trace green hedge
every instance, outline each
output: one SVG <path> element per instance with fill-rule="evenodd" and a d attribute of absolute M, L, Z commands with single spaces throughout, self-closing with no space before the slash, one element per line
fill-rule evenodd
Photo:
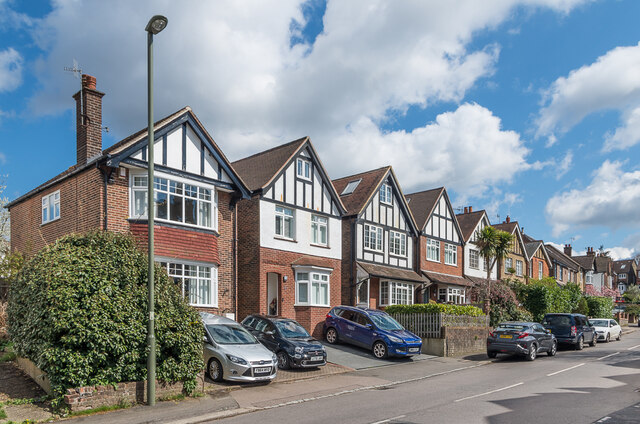
<path fill-rule="evenodd" d="M 91 385 L 106 385 L 126 381 L 138 381 L 146 378 L 147 296 L 147 256 L 139 251 L 133 237 L 104 232 L 95 232 L 84 235 L 71 235 L 62 238 L 42 250 L 25 265 L 12 287 L 9 299 L 9 332 L 17 353 L 30 359 L 48 375 L 58 401 L 67 388 Z M 157 265 L 155 274 L 157 362 L 157 379 L 168 382 L 184 381 L 187 392 L 195 388 L 195 379 L 202 367 L 202 327 L 198 313 L 185 302 L 179 289 L 162 268 Z"/>
<path fill-rule="evenodd" d="M 431 303 L 427 304 L 397 305 L 392 305 L 385 308 L 385 311 L 390 314 L 401 313 L 440 313 L 452 315 L 459 315 L 480 316 L 484 315 L 481 309 L 470 305 L 462 305 L 440 304 Z"/>
<path fill-rule="evenodd" d="M 602 297 L 590 296 L 586 297 L 589 308 L 589 315 L 593 318 L 612 318 L 613 316 L 614 303 L 612 297 Z"/>
<path fill-rule="evenodd" d="M 540 322 L 546 313 L 570 313 L 576 311 L 582 297 L 581 291 L 578 285 L 571 283 L 562 286 L 558 286 L 554 278 L 546 278 L 542 280 L 532 280 L 529 284 L 515 283 L 513 286 L 519 300 L 526 309 L 531 312 L 535 321 Z"/>

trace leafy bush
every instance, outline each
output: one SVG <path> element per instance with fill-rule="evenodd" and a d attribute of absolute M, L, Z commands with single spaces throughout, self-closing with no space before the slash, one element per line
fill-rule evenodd
<path fill-rule="evenodd" d="M 541 280 L 532 280 L 528 285 L 520 284 L 515 287 L 519 300 L 526 309 L 531 312 L 535 321 L 541 321 L 546 313 L 568 313 L 573 312 L 577 308 L 582 296 L 580 288 L 577 284 L 569 283 L 564 286 L 558 286 L 554 278 L 548 277 Z"/>
<path fill-rule="evenodd" d="M 612 318 L 613 316 L 614 303 L 612 297 L 602 297 L 590 296 L 586 298 L 589 308 L 589 316 L 596 318 Z"/>
<path fill-rule="evenodd" d="M 434 313 L 440 313 L 452 315 L 459 315 L 480 316 L 484 315 L 481 309 L 470 305 L 457 305 L 445 304 L 429 303 L 427 304 L 397 305 L 392 305 L 385 308 L 385 311 L 390 314 L 401 313 L 423 313 L 427 314 Z"/>
<path fill-rule="evenodd" d="M 9 297 L 9 331 L 16 353 L 30 359 L 48 375 L 55 395 L 60 399 L 66 388 L 90 385 L 106 385 L 120 382 L 141 380 L 146 377 L 147 295 L 147 256 L 140 252 L 133 237 L 104 232 L 95 232 L 84 235 L 72 235 L 64 237 L 42 250 L 26 264 L 12 285 Z M 202 366 L 202 327 L 197 312 L 186 303 L 175 284 L 160 267 L 156 266 L 155 276 L 157 365 L 157 379 L 168 382 L 184 381 L 186 390 L 195 388 L 195 379 Z"/>
<path fill-rule="evenodd" d="M 7 309 L 7 302 L 0 301 L 0 341 L 1 341 L 7 338 L 7 328 L 8 324 Z"/>
<path fill-rule="evenodd" d="M 579 302 L 577 307 L 573 312 L 585 315 L 585 316 L 589 315 L 589 308 L 588 303 L 585 297 L 582 297 Z"/>
<path fill-rule="evenodd" d="M 508 283 L 500 281 L 492 281 L 490 284 L 490 290 L 487 282 L 484 280 L 475 285 L 470 291 L 471 297 L 483 302 L 487 297 L 487 293 L 489 293 L 490 305 L 490 325 L 494 327 L 501 322 L 508 321 L 517 321 L 524 317 L 528 317 L 525 311 L 519 310 L 517 299 L 515 293 Z"/>

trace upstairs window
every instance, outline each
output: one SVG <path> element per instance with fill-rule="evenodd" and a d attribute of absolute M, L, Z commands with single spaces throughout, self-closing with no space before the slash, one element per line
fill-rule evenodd
<path fill-rule="evenodd" d="M 436 240 L 428 239 L 427 240 L 427 260 L 438 262 L 440 262 L 440 242 Z"/>
<path fill-rule="evenodd" d="M 448 265 L 457 265 L 457 246 L 452 244 L 446 243 L 445 246 L 445 258 L 444 263 Z"/>
<path fill-rule="evenodd" d="M 60 218 L 60 190 L 42 197 L 42 224 L 44 224 L 56 220 Z"/>
<path fill-rule="evenodd" d="M 513 268 L 513 259 L 509 257 L 508 256 L 505 260 L 505 271 L 509 272 L 508 271 L 508 270 Z"/>
<path fill-rule="evenodd" d="M 359 180 L 350 181 L 344 189 L 341 194 L 341 196 L 352 194 L 355 190 L 361 181 L 361 179 L 357 179 Z"/>
<path fill-rule="evenodd" d="M 540 262 L 538 264 L 538 279 L 540 279 L 540 281 L 543 277 L 543 264 L 544 263 Z"/>
<path fill-rule="evenodd" d="M 520 260 L 516 260 L 516 275 L 519 276 L 523 276 L 523 262 Z"/>
<path fill-rule="evenodd" d="M 479 269 L 479 254 L 478 250 L 471 249 L 469 252 L 469 264 L 470 268 L 475 269 Z"/>
<path fill-rule="evenodd" d="M 380 202 L 383 203 L 388 204 L 392 204 L 392 189 L 391 185 L 385 183 L 381 185 L 380 192 Z"/>
<path fill-rule="evenodd" d="M 627 278 L 627 274 L 625 273 L 622 273 L 618 274 L 618 279 L 620 280 L 625 279 Z"/>
<path fill-rule="evenodd" d="M 390 231 L 390 241 L 389 250 L 391 254 L 399 256 L 406 256 L 407 235 L 396 231 Z"/>
<path fill-rule="evenodd" d="M 307 160 L 301 158 L 297 158 L 297 176 L 302 179 L 311 180 L 311 162 Z"/>
<path fill-rule="evenodd" d="M 275 209 L 275 234 L 278 236 L 289 239 L 293 239 L 295 234 L 295 227 L 294 214 L 292 209 L 276 206 Z"/>
<path fill-rule="evenodd" d="M 311 215 L 311 243 L 318 245 L 327 246 L 328 242 L 328 218 L 315 215 Z"/>
<path fill-rule="evenodd" d="M 382 228 L 367 224 L 365 224 L 364 229 L 364 245 L 365 249 L 380 251 L 384 250 L 383 249 L 382 244 L 383 232 Z"/>

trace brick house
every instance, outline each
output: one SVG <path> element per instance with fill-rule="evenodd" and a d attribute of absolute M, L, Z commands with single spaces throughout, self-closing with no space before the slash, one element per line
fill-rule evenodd
<path fill-rule="evenodd" d="M 570 282 L 572 283 L 579 284 L 578 276 L 581 275 L 581 268 L 578 262 L 577 262 L 570 256 L 571 251 L 567 249 L 567 253 L 563 252 L 551 245 L 545 245 L 552 263 L 551 270 L 551 276 L 555 277 L 557 283 L 561 285 L 565 285 Z M 565 248 L 570 247 L 566 244 Z"/>
<path fill-rule="evenodd" d="M 542 240 L 536 240 L 524 233 L 521 234 L 524 242 L 525 252 L 529 261 L 529 264 L 527 276 L 527 281 L 530 279 L 535 279 L 539 280 L 550 276 L 550 271 L 552 266 L 552 262 L 550 258 L 544 243 Z"/>
<path fill-rule="evenodd" d="M 232 165 L 251 190 L 251 198 L 239 201 L 239 241 L 238 270 L 239 298 L 238 315 L 240 319 L 251 313 L 288 317 L 296 320 L 317 338 L 322 335 L 322 324 L 330 307 L 340 304 L 342 294 L 341 287 L 342 219 L 345 209 L 309 138 L 305 137 L 236 161 Z"/>
<path fill-rule="evenodd" d="M 462 232 L 464 247 L 463 259 L 464 265 L 464 276 L 468 279 L 475 283 L 486 280 L 487 272 L 487 265 L 485 260 L 480 254 L 478 249 L 475 244 L 476 238 L 476 234 L 486 227 L 491 225 L 485 210 L 473 211 L 473 206 L 464 207 L 464 213 L 455 215 Z M 490 278 L 496 281 L 497 269 L 497 265 L 491 269 Z"/>
<path fill-rule="evenodd" d="M 415 271 L 417 238 L 419 233 L 411 213 L 391 166 L 389 166 L 334 180 L 334 184 L 346 209 L 346 213 L 343 219 L 342 281 L 343 289 L 342 304 L 357 305 L 373 308 L 383 308 L 388 305 L 420 303 L 420 294 L 427 282 L 425 278 Z"/>
<path fill-rule="evenodd" d="M 471 302 L 466 290 L 474 284 L 470 280 L 464 277 L 464 237 L 452 207 L 445 188 L 441 187 L 435 189 L 409 194 L 406 197 L 420 232 L 419 242 L 417 251 L 419 259 L 418 263 L 421 271 L 431 285 L 423 294 L 423 303 L 432 300 L 445 303 L 465 304 Z"/>
<path fill-rule="evenodd" d="M 582 277 L 583 284 L 581 286 L 582 292 L 587 292 L 587 287 L 593 287 L 593 277 L 595 270 L 595 255 L 580 255 L 576 256 L 571 256 L 572 259 L 580 265 Z"/>
<path fill-rule="evenodd" d="M 231 166 L 229 162 L 188 106 L 155 123 L 155 250 L 156 260 L 164 265 L 191 304 L 201 309 L 222 314 L 235 314 L 236 293 L 234 258 L 235 253 L 234 238 L 237 199 L 250 194 Z M 67 170 L 11 202 L 8 206 L 11 219 L 11 249 L 30 255 L 65 234 L 101 230 L 135 234 L 144 249 L 147 242 L 147 128 L 135 133 L 105 150 L 102 149 L 102 93 L 96 90 L 96 78 L 83 74 L 81 90 L 75 94 L 77 129 L 77 162 Z"/>
<path fill-rule="evenodd" d="M 529 272 L 529 268 L 530 264 L 526 252 L 521 230 L 517 221 L 511 221 L 508 215 L 506 219 L 502 224 L 493 225 L 494 228 L 511 234 L 514 238 L 508 253 L 507 257 L 498 261 L 498 279 L 514 278 L 524 283 Z"/>
<path fill-rule="evenodd" d="M 636 262 L 632 259 L 623 260 L 613 261 L 614 282 L 612 288 L 617 289 L 621 295 L 630 287 L 637 284 L 637 267 Z"/>

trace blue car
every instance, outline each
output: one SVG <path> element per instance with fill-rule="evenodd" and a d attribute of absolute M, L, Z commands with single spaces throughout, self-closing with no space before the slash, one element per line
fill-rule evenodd
<path fill-rule="evenodd" d="M 422 341 L 419 337 L 405 329 L 386 313 L 380 310 L 360 308 L 345 306 L 335 307 L 327 314 L 323 329 L 327 341 L 331 344 L 343 342 L 370 349 L 376 358 L 385 358 L 389 356 L 396 356 L 407 357 L 420 354 L 422 345 Z"/>

